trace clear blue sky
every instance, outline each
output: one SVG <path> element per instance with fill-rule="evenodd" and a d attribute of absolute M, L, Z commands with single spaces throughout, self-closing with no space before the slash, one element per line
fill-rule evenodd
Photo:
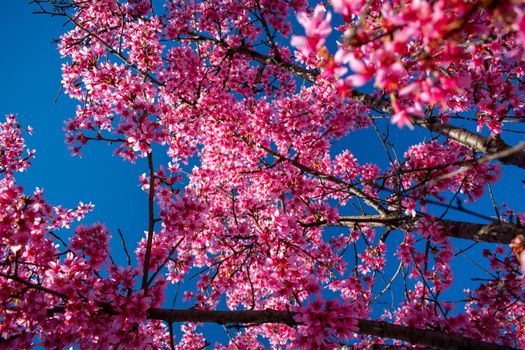
<path fill-rule="evenodd" d="M 75 102 L 60 91 L 61 71 L 62 61 L 55 44 L 51 42 L 64 32 L 63 19 L 31 14 L 35 8 L 23 0 L 7 1 L 0 13 L 0 36 L 2 51 L 0 58 L 0 73 L 2 80 L 0 87 L 0 114 L 2 119 L 8 112 L 18 114 L 20 122 L 24 125 L 31 125 L 34 129 L 33 137 L 26 137 L 26 143 L 37 150 L 36 158 L 29 170 L 18 177 L 28 193 L 36 187 L 44 188 L 45 197 L 51 205 L 61 204 L 66 207 L 75 207 L 79 201 L 95 203 L 95 211 L 88 215 L 86 222 L 100 221 L 107 224 L 114 237 L 115 243 L 119 243 L 116 228 L 120 227 L 124 234 L 131 237 L 131 241 L 136 241 L 147 227 L 147 195 L 138 188 L 138 176 L 146 171 L 145 162 L 139 160 L 135 166 L 114 156 L 106 144 L 91 144 L 86 147 L 83 157 L 72 157 L 64 142 L 63 122 L 74 116 Z M 117 258 L 123 258 L 120 247 L 116 245 Z M 119 260 L 124 264 L 126 260 Z"/>
<path fill-rule="evenodd" d="M 113 156 L 111 150 L 104 144 L 91 144 L 83 150 L 84 158 L 72 157 L 64 144 L 63 121 L 74 116 L 75 103 L 60 91 L 61 69 L 62 62 L 53 40 L 65 31 L 63 19 L 31 14 L 34 9 L 23 0 L 6 1 L 0 13 L 0 36 L 2 51 L 0 58 L 0 75 L 2 79 L 0 86 L 0 116 L 10 113 L 18 114 L 21 124 L 34 126 L 34 135 L 26 139 L 28 145 L 38 151 L 32 167 L 18 178 L 28 193 L 36 187 L 43 187 L 45 196 L 49 203 L 73 207 L 80 201 L 95 203 L 95 211 L 87 216 L 85 223 L 100 221 L 108 226 L 113 236 L 113 257 L 124 265 L 125 259 L 117 234 L 117 227 L 127 236 L 129 249 L 134 249 L 135 243 L 147 228 L 147 195 L 138 187 L 138 175 L 146 171 L 145 161 L 139 160 L 135 166 Z M 498 204 L 506 202 L 518 210 L 524 210 L 523 186 L 521 182 L 524 173 L 505 166 L 503 180 L 495 186 L 496 200 Z M 371 161 L 383 154 L 380 148 L 370 147 L 376 140 L 369 139 L 371 133 L 360 132 L 346 140 L 346 144 L 359 159 Z M 399 131 L 394 126 L 392 135 L 398 144 L 407 145 L 418 137 L 406 129 Z M 489 199 L 485 196 L 477 207 L 487 215 L 494 215 Z M 474 267 L 465 263 L 457 265 L 456 276 Z M 474 219 L 452 212 L 451 218 L 469 220 Z M 510 144 L 516 144 L 520 137 L 516 135 L 508 139 Z"/>

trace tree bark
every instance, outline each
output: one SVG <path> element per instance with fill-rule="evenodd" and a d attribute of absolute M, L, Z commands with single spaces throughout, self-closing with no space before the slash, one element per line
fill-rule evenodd
<path fill-rule="evenodd" d="M 519 235 L 525 235 L 525 227 L 521 227 L 511 223 L 497 222 L 489 224 L 480 224 L 468 222 L 448 220 L 442 220 L 449 228 L 449 236 L 459 238 L 482 242 L 506 244 L 510 244 L 513 238 Z"/>
<path fill-rule="evenodd" d="M 525 228 L 512 223 L 500 222 L 495 222 L 488 224 L 483 224 L 468 222 L 443 219 L 439 221 L 449 229 L 444 232 L 450 237 L 465 239 L 480 242 L 508 244 L 518 235 L 525 235 Z M 302 224 L 303 227 L 325 226 L 338 227 L 357 227 L 358 224 L 365 223 L 374 226 L 392 227 L 402 229 L 411 224 L 415 224 L 420 218 L 407 216 L 381 215 L 365 215 L 361 216 L 343 216 L 335 223 L 327 223 L 325 219 L 312 223 Z"/>
<path fill-rule="evenodd" d="M 443 124 L 436 121 L 432 122 L 423 120 L 415 123 L 422 127 L 453 140 L 454 140 L 475 151 L 490 154 L 505 151 L 511 149 L 511 147 L 500 139 L 488 139 L 463 128 L 458 127 L 447 124 Z M 517 151 L 499 159 L 503 163 L 516 166 L 525 169 L 525 152 L 521 151 Z"/>
<path fill-rule="evenodd" d="M 224 311 L 192 309 L 172 309 L 152 308 L 148 310 L 148 319 L 161 320 L 168 322 L 210 322 L 220 324 L 252 324 L 275 323 L 285 324 L 289 326 L 293 326 L 297 325 L 292 312 L 268 309 L 264 310 L 252 310 L 232 311 L 228 310 Z"/>
<path fill-rule="evenodd" d="M 358 322 L 359 334 L 381 337 L 400 340 L 411 343 L 445 349 L 500 350 L 509 350 L 514 348 L 489 343 L 474 339 L 450 335 L 444 333 L 440 331 L 427 330 L 423 330 L 381 321 L 360 319 Z M 148 318 L 154 320 L 161 320 L 169 323 L 176 322 L 209 322 L 221 324 L 247 324 L 256 325 L 266 323 L 279 323 L 294 326 L 299 324 L 293 318 L 293 312 L 267 309 L 263 310 L 219 311 L 213 310 L 181 309 L 167 309 L 153 308 L 148 310 Z"/>

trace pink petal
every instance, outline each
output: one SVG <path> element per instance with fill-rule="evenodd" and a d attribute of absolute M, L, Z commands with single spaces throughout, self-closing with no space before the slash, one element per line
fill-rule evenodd
<path fill-rule="evenodd" d="M 369 80 L 370 79 L 366 76 L 361 74 L 353 74 L 355 75 L 351 75 L 346 78 L 345 77 L 345 82 L 350 84 L 351 86 L 356 87 L 360 87 L 366 84 Z"/>
<path fill-rule="evenodd" d="M 346 58 L 348 61 L 349 65 L 353 72 L 358 73 L 362 73 L 364 70 L 365 72 L 366 67 L 362 61 L 355 58 L 356 57 L 352 54 L 349 54 Z"/>
<path fill-rule="evenodd" d="M 291 38 L 291 42 L 290 40 L 291 45 L 297 48 L 307 46 L 307 42 L 308 44 L 307 38 L 303 36 L 299 36 L 293 35 Z"/>

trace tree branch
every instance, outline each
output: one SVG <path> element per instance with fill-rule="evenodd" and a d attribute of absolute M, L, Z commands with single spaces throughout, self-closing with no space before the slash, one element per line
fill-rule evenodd
<path fill-rule="evenodd" d="M 153 240 L 154 228 L 155 221 L 154 216 L 154 197 L 155 177 L 152 152 L 150 151 L 147 156 L 148 158 L 148 165 L 150 178 L 149 181 L 148 206 L 148 232 L 146 249 L 144 257 L 143 267 L 143 271 L 142 288 L 147 295 L 148 283 L 149 263 Z"/>
<path fill-rule="evenodd" d="M 485 342 L 469 338 L 445 334 L 440 331 L 424 330 L 403 326 L 381 321 L 369 320 L 360 319 L 358 323 L 360 333 L 370 335 L 401 340 L 414 344 L 419 344 L 444 349 L 501 350 L 505 349 L 509 350 L 515 348 Z"/>
<path fill-rule="evenodd" d="M 525 235 L 525 227 L 521 227 L 511 223 L 501 222 L 494 222 L 490 224 L 480 224 L 468 222 L 449 220 L 442 220 L 443 223 L 448 226 L 450 230 L 448 232 L 451 237 L 466 239 L 481 242 L 508 244 L 512 241 L 512 239 L 519 235 Z"/>
<path fill-rule="evenodd" d="M 219 311 L 215 310 L 185 309 L 172 309 L 150 308 L 147 313 L 148 318 L 154 320 L 162 320 L 168 322 L 210 322 L 223 325 L 228 324 L 248 323 L 252 324 L 273 323 L 285 324 L 292 327 L 297 325 L 292 312 L 268 309 L 264 310 Z"/>
<path fill-rule="evenodd" d="M 359 333 L 369 335 L 401 340 L 414 344 L 430 346 L 445 349 L 499 350 L 509 350 L 514 348 L 489 343 L 473 339 L 445 334 L 441 331 L 423 330 L 381 321 L 360 319 L 358 322 Z M 169 323 L 174 322 L 211 322 L 221 324 L 233 324 L 246 323 L 250 324 L 277 323 L 285 324 L 289 326 L 294 326 L 298 325 L 294 318 L 294 313 L 288 311 L 270 310 L 272 309 L 260 310 L 225 311 L 207 310 L 187 309 L 183 310 L 177 309 L 165 309 L 153 308 L 148 310 L 148 319 L 165 321 Z"/>
<path fill-rule="evenodd" d="M 478 152 L 489 153 L 495 153 L 509 151 L 513 148 L 500 139 L 489 139 L 465 129 L 436 121 L 420 120 L 422 121 L 416 121 L 415 124 L 448 138 L 454 140 L 471 149 Z M 521 151 L 515 151 L 498 159 L 505 164 L 515 165 L 525 170 L 525 152 Z"/>
<path fill-rule="evenodd" d="M 519 235 L 525 235 L 525 228 L 512 223 L 502 222 L 495 222 L 488 224 L 483 224 L 468 222 L 443 219 L 439 221 L 449 229 L 445 232 L 451 237 L 464 239 L 481 242 L 506 244 L 510 244 L 513 238 Z M 320 220 L 312 223 L 300 224 L 304 227 L 326 226 L 339 227 L 354 227 L 360 223 L 366 223 L 372 226 L 392 226 L 398 228 L 404 228 L 408 224 L 414 224 L 421 218 L 408 216 L 382 215 L 360 215 L 358 216 L 343 216 L 335 223 L 329 223 L 325 220 Z"/>

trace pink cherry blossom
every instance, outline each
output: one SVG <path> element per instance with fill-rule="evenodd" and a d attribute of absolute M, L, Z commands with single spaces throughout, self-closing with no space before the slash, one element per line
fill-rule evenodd
<path fill-rule="evenodd" d="M 297 13 L 297 21 L 305 28 L 305 36 L 292 36 L 291 44 L 295 47 L 299 48 L 305 55 L 318 52 L 324 44 L 325 40 L 332 31 L 330 23 L 331 19 L 331 13 L 326 13 L 326 9 L 322 5 L 318 5 L 311 16 L 304 12 Z"/>

